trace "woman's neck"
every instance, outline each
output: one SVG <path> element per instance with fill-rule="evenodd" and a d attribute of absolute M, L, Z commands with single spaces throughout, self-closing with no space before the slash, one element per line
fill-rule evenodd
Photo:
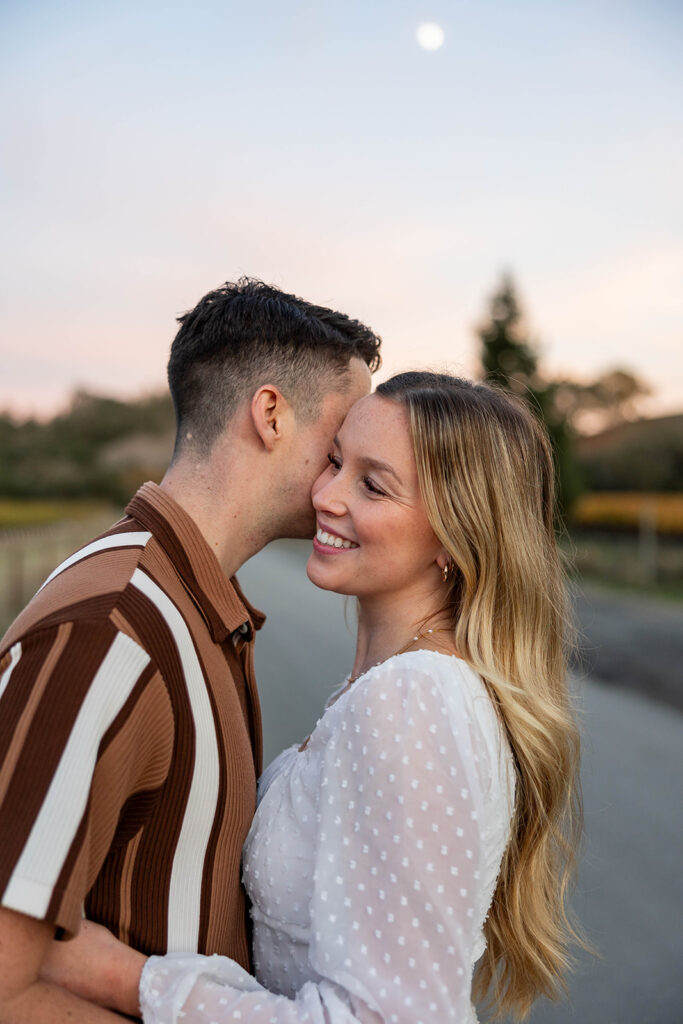
<path fill-rule="evenodd" d="M 359 600 L 359 613 L 356 651 L 351 679 L 354 680 L 372 667 L 405 650 L 425 647 L 454 653 L 449 615 L 432 595 L 432 600 L 422 601 L 375 600 L 371 602 Z M 416 608 L 421 610 L 421 614 L 416 615 Z"/>

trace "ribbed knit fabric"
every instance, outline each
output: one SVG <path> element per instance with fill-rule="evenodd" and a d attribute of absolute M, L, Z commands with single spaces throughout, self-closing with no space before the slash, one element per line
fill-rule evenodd
<path fill-rule="evenodd" d="M 264 617 L 247 603 L 235 580 L 229 581 L 190 517 L 155 484 L 146 484 L 129 504 L 126 518 L 60 565 L 14 623 L 0 645 L 0 889 L 2 905 L 74 931 L 83 912 L 146 954 L 185 949 L 229 955 L 248 968 L 250 961 L 245 899 L 240 883 L 240 854 L 255 808 L 256 779 L 261 767 L 261 720 L 252 667 L 253 638 Z"/>

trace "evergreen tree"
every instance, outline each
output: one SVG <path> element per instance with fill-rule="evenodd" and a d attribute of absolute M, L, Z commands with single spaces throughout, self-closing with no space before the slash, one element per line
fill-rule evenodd
<path fill-rule="evenodd" d="M 509 275 L 504 275 L 499 287 L 490 300 L 488 320 L 480 326 L 477 332 L 481 341 L 481 361 L 484 378 L 518 394 L 524 394 L 536 380 L 538 359 L 535 348 L 527 338 L 523 316 L 512 279 Z"/>
<path fill-rule="evenodd" d="M 490 301 L 487 320 L 476 330 L 481 343 L 480 358 L 483 378 L 520 396 L 545 423 L 553 446 L 558 482 L 558 506 L 561 514 L 566 513 L 583 489 L 575 453 L 574 435 L 569 421 L 557 402 L 557 385 L 552 381 L 545 380 L 540 373 L 537 347 L 528 336 L 523 314 L 512 277 L 506 273 Z"/>

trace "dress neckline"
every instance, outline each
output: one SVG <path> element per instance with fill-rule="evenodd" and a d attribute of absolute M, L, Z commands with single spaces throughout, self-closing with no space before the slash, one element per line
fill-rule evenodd
<path fill-rule="evenodd" d="M 419 648 L 416 650 L 397 653 L 392 655 L 385 660 L 374 665 L 367 669 L 356 677 L 349 686 L 350 674 L 346 675 L 343 685 L 346 689 L 337 692 L 340 697 L 344 692 L 352 690 L 359 682 L 376 670 L 380 669 L 399 658 L 408 658 L 423 655 L 435 655 L 443 659 L 459 661 L 466 665 L 466 661 L 456 654 L 449 654 L 427 648 Z"/>
<path fill-rule="evenodd" d="M 417 650 L 398 653 L 391 656 L 384 661 L 372 666 L 360 675 L 349 685 L 350 674 L 348 674 L 342 682 L 341 687 L 332 692 L 326 703 L 322 714 L 308 737 L 299 745 L 295 745 L 297 754 L 304 754 L 309 748 L 310 742 L 329 711 L 336 707 L 340 700 L 355 690 L 360 682 L 377 670 L 400 658 L 409 658 L 424 655 L 436 656 L 446 660 L 460 662 L 471 671 L 473 671 L 466 661 L 455 654 L 448 654 L 426 648 L 421 648 Z"/>

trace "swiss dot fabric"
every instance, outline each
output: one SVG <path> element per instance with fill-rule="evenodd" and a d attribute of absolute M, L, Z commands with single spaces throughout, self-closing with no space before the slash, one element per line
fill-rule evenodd
<path fill-rule="evenodd" d="M 514 796 L 514 776 L 509 748 L 481 679 L 461 660 L 434 652 L 418 651 L 395 656 L 367 673 L 326 708 L 304 751 L 288 748 L 270 765 L 260 781 L 258 809 L 244 848 L 244 881 L 253 905 L 256 980 L 228 958 L 177 954 L 148 960 L 140 988 L 145 1024 L 220 1024 L 240 1020 L 254 1024 L 407 1024 L 472 1024 L 476 1019 L 470 996 L 473 968 L 484 949 L 483 926 L 509 835 Z"/>

